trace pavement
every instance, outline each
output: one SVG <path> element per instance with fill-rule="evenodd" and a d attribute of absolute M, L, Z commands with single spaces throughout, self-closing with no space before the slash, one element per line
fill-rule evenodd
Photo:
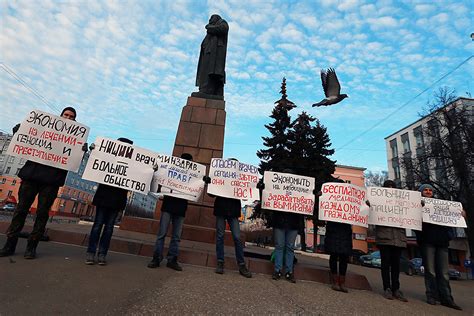
<path fill-rule="evenodd" d="M 410 302 L 388 301 L 381 296 L 380 282 L 380 270 L 351 265 L 348 269 L 365 274 L 375 291 L 351 290 L 348 294 L 332 291 L 327 284 L 298 280 L 295 285 L 283 280 L 275 281 L 268 275 L 255 273 L 252 279 L 246 279 L 234 271 L 228 271 L 223 275 L 217 275 L 212 268 L 183 264 L 184 271 L 178 272 L 165 267 L 150 269 L 145 266 L 150 258 L 119 253 L 108 253 L 108 266 L 84 265 L 85 247 L 43 241 L 38 249 L 38 259 L 26 260 L 21 256 L 27 240 L 21 239 L 18 246 L 18 252 L 14 256 L 0 259 L 0 315 L 154 315 L 158 314 L 171 315 L 233 314 L 238 315 L 282 314 L 293 315 L 382 315 L 474 315 L 473 295 L 474 281 L 450 281 L 456 301 L 465 309 L 460 312 L 440 306 L 430 306 L 423 301 L 423 278 L 401 275 L 402 288 Z M 5 236 L 0 234 L 0 243 L 4 244 Z"/>

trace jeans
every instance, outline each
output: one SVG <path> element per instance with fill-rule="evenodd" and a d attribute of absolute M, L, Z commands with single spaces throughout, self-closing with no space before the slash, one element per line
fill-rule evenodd
<path fill-rule="evenodd" d="M 159 231 L 158 232 L 154 250 L 154 255 L 161 259 L 164 245 L 165 238 L 167 233 L 170 222 L 172 223 L 172 229 L 171 240 L 169 245 L 168 254 L 168 260 L 176 259 L 178 257 L 179 249 L 179 244 L 181 236 L 184 217 L 171 214 L 167 212 L 162 212 L 161 214 Z"/>
<path fill-rule="evenodd" d="M 285 272 L 288 273 L 288 272 L 293 273 L 294 251 L 294 246 L 295 242 L 298 232 L 297 230 L 286 229 L 274 228 L 275 252 L 275 257 L 274 270 L 278 272 L 282 271 L 283 264 L 285 264 Z"/>
<path fill-rule="evenodd" d="M 243 248 L 243 245 L 240 239 L 240 230 L 238 218 L 230 217 L 216 216 L 216 251 L 217 261 L 224 262 L 224 247 L 225 225 L 225 221 L 227 221 L 230 227 L 235 247 L 235 254 L 238 265 L 242 265 L 245 264 Z"/>
<path fill-rule="evenodd" d="M 332 253 L 331 252 L 329 261 L 330 269 L 332 274 L 338 274 L 337 263 L 339 260 L 339 275 L 344 276 L 346 275 L 348 265 L 349 257 L 348 255 L 343 255 Z"/>
<path fill-rule="evenodd" d="M 22 230 L 24 226 L 26 218 L 29 212 L 29 210 L 35 199 L 36 195 L 38 195 L 38 200 L 35 223 L 29 238 L 31 240 L 40 240 L 44 233 L 49 216 L 49 211 L 57 196 L 59 187 L 54 185 L 47 185 L 31 181 L 22 180 L 18 194 L 19 200 L 17 208 L 13 215 L 11 223 L 7 231 L 7 237 L 17 237 Z"/>
<path fill-rule="evenodd" d="M 394 292 L 400 288 L 399 278 L 400 266 L 400 260 L 402 248 L 388 245 L 384 246 L 379 246 L 381 259 L 381 272 L 384 290 L 389 289 Z"/>
<path fill-rule="evenodd" d="M 114 224 L 119 212 L 116 210 L 103 207 L 96 207 L 96 213 L 94 223 L 91 230 L 87 252 L 95 254 L 96 253 L 98 242 L 99 244 L 99 248 L 98 255 L 106 255 L 108 251 L 114 228 Z"/>
<path fill-rule="evenodd" d="M 438 247 L 431 245 L 425 245 L 422 246 L 422 257 L 424 269 L 424 274 L 426 293 L 427 298 L 431 298 L 442 301 L 440 303 L 449 303 L 453 301 L 449 282 L 448 265 L 448 247 Z"/>

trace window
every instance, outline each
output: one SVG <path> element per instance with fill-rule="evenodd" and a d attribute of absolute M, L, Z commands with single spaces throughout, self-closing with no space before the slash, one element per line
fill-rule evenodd
<path fill-rule="evenodd" d="M 394 171 L 395 179 L 400 179 L 400 168 L 401 167 L 397 166 L 392 167 L 394 168 Z"/>
<path fill-rule="evenodd" d="M 0 162 L 3 162 L 4 160 L 4 156 L 2 155 L 0 155 Z"/>
<path fill-rule="evenodd" d="M 8 195 L 6 196 L 11 197 L 13 193 L 13 192 L 14 191 L 8 191 Z"/>
<path fill-rule="evenodd" d="M 25 164 L 25 159 L 23 158 L 21 158 L 19 164 L 21 165 Z"/>
<path fill-rule="evenodd" d="M 15 157 L 13 156 L 11 156 L 8 161 L 10 163 L 14 163 L 15 159 Z"/>
<path fill-rule="evenodd" d="M 401 135 L 401 139 L 403 147 L 403 151 L 404 153 L 408 153 L 412 150 L 410 150 L 410 145 L 409 140 L 408 133 L 404 133 L 406 134 Z"/>
<path fill-rule="evenodd" d="M 16 173 L 15 171 L 15 175 L 18 175 L 21 169 L 22 168 L 17 168 Z"/>
<path fill-rule="evenodd" d="M 422 127 L 420 126 L 419 126 L 415 128 L 413 132 L 414 134 L 415 139 L 417 148 L 422 147 L 424 146 L 423 135 L 422 131 Z"/>
<path fill-rule="evenodd" d="M 6 178 L 3 178 L 2 180 L 2 184 L 6 183 Z"/>
<path fill-rule="evenodd" d="M 390 141 L 390 145 L 392 152 L 392 158 L 394 158 L 398 157 L 398 154 L 397 141 L 398 140 L 394 139 Z"/>
<path fill-rule="evenodd" d="M 11 167 L 7 167 L 5 171 L 6 174 L 9 174 L 11 169 Z"/>
<path fill-rule="evenodd" d="M 16 179 L 12 180 L 12 185 L 15 185 L 16 183 Z"/>

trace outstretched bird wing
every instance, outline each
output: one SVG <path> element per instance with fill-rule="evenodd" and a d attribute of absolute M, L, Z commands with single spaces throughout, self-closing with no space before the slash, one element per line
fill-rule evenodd
<path fill-rule="evenodd" d="M 335 71 L 333 68 L 329 68 L 325 74 L 325 78 L 323 82 L 324 89 L 326 97 L 335 97 L 340 95 L 340 92 L 341 88 Z"/>
<path fill-rule="evenodd" d="M 328 96 L 327 89 L 327 75 L 326 71 L 322 69 L 321 72 L 321 80 L 324 91 L 326 97 Z"/>

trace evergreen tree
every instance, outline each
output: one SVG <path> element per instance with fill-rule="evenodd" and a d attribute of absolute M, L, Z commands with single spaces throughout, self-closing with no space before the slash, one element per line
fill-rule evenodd
<path fill-rule="evenodd" d="M 264 145 L 267 149 L 262 149 L 257 152 L 257 156 L 261 159 L 260 168 L 261 173 L 268 170 L 281 171 L 287 168 L 291 167 L 290 162 L 290 155 L 288 147 L 288 130 L 292 127 L 291 120 L 288 112 L 297 106 L 292 101 L 288 100 L 286 90 L 286 79 L 283 77 L 280 94 L 282 95 L 281 99 L 275 102 L 275 106 L 270 117 L 274 120 L 272 123 L 264 125 L 270 133 L 270 137 L 262 137 Z"/>

